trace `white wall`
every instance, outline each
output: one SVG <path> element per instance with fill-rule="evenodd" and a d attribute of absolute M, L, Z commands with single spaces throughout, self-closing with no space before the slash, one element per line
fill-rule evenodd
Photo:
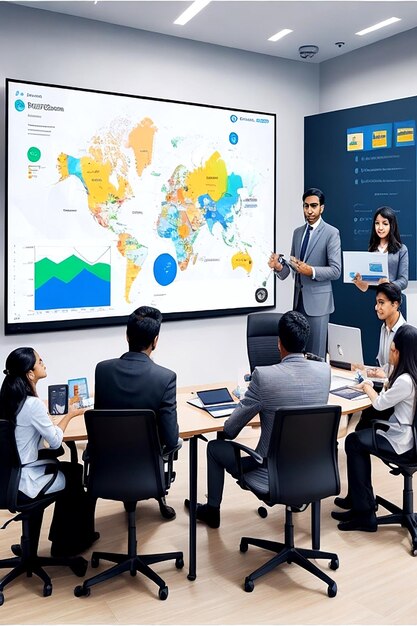
<path fill-rule="evenodd" d="M 342 109 L 369 104 L 408 97 L 417 96 L 417 29 L 413 29 L 403 33 L 321 64 L 320 69 L 320 112 Z M 417 327 L 417 281 L 411 281 L 406 291 L 407 297 L 407 321 Z"/>
<path fill-rule="evenodd" d="M 319 67 L 303 62 L 289 61 L 135 30 L 0 2 L 0 109 L 5 110 L 4 77 L 174 99 L 277 113 L 277 250 L 288 253 L 293 229 L 302 222 L 301 195 L 303 188 L 303 117 L 318 112 L 319 92 Z M 245 330 L 246 316 L 190 321 L 168 322 L 164 324 L 155 360 L 177 371 L 179 385 L 228 379 L 235 380 L 240 369 L 247 367 Z M 119 355 L 126 349 L 123 327 L 2 337 L 0 349 L 0 370 L 8 353 L 19 345 L 31 345 L 37 349 L 49 367 L 48 383 L 62 382 L 70 377 L 86 375 L 92 384 L 94 368 L 97 361 Z M 282 311 L 291 308 L 293 283 L 290 279 L 278 285 L 277 308 Z M 4 232 L 4 168 L 0 167 L 0 229 Z M 3 162 L 5 151 L 4 124 L 0 130 L 0 153 Z M 0 261 L 0 288 L 3 293 L 3 257 Z M 4 304 L 2 300 L 0 329 L 4 321 Z"/>
<path fill-rule="evenodd" d="M 336 110 L 413 96 L 417 95 L 417 29 L 413 29 L 374 44 L 325 62 L 320 65 L 320 112 Z"/>

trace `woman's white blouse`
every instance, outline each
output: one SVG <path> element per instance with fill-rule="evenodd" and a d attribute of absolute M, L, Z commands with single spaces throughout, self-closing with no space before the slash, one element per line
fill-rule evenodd
<path fill-rule="evenodd" d="M 31 498 L 35 498 L 51 478 L 51 474 L 45 474 L 45 466 L 49 463 L 44 460 L 38 461 L 38 450 L 43 449 L 45 440 L 52 449 L 57 449 L 61 445 L 63 437 L 63 431 L 53 424 L 44 404 L 39 398 L 29 396 L 17 416 L 16 421 L 15 437 L 19 455 L 23 466 L 19 486 L 19 490 Z M 58 476 L 49 488 L 46 493 L 57 492 L 65 487 L 65 479 L 63 473 L 58 471 Z"/>
<path fill-rule="evenodd" d="M 412 379 L 409 374 L 405 373 L 397 378 L 391 388 L 382 391 L 372 403 L 375 409 L 382 411 L 394 406 L 394 412 L 389 419 L 389 429 L 385 432 L 378 429 L 378 434 L 386 438 L 395 450 L 397 454 L 401 454 L 412 448 L 414 442 L 412 428 L 410 427 L 413 423 L 415 407 L 415 386 Z"/>

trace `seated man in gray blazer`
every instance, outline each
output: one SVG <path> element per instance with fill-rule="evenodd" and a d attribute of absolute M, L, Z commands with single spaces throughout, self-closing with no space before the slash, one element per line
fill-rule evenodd
<path fill-rule="evenodd" d="M 126 335 L 130 350 L 118 358 L 103 361 L 97 364 L 95 372 L 95 409 L 149 409 L 155 411 L 161 445 L 168 451 L 176 447 L 178 443 L 179 430 L 177 420 L 176 385 L 176 373 L 153 362 L 150 355 L 157 345 L 162 319 L 162 315 L 158 309 L 142 306 L 134 311 L 128 319 Z M 174 519 L 176 514 L 174 509 L 166 505 L 165 498 L 160 498 L 159 503 L 161 514 L 165 519 Z"/>
<path fill-rule="evenodd" d="M 233 440 L 256 414 L 260 414 L 261 432 L 256 451 L 262 456 L 266 456 L 276 410 L 280 407 L 319 404 L 327 404 L 331 377 L 330 367 L 327 363 L 308 360 L 303 356 L 309 335 L 309 325 L 305 316 L 298 311 L 289 311 L 281 317 L 278 327 L 278 344 L 283 360 L 277 365 L 259 367 L 255 368 L 246 394 L 224 425 L 224 437 Z M 209 442 L 207 449 L 208 475 L 208 504 L 198 504 L 196 513 L 197 519 L 204 522 L 211 528 L 218 528 L 220 524 L 220 507 L 223 491 L 225 470 L 233 476 L 237 478 L 237 469 L 234 450 L 230 442 L 220 439 Z M 250 471 L 259 467 L 251 457 L 244 457 L 242 461 L 243 472 Z M 189 508 L 189 501 L 185 500 L 185 506 Z"/>
<path fill-rule="evenodd" d="M 339 279 L 341 272 L 341 244 L 339 230 L 323 221 L 321 216 L 324 209 L 324 193 L 318 188 L 309 188 L 303 195 L 303 208 L 306 224 L 296 229 L 293 234 L 291 250 L 291 266 L 294 276 L 294 293 L 293 308 L 306 316 L 309 322 L 311 332 L 306 350 L 325 359 L 326 354 L 329 314 L 334 311 L 334 304 L 331 281 Z M 277 254 L 273 253 L 270 258 L 269 265 L 280 280 L 284 280 L 290 273 L 290 267 L 286 262 L 281 263 Z"/>

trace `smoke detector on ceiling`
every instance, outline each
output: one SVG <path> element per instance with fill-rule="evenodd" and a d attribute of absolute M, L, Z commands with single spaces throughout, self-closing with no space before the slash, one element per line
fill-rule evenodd
<path fill-rule="evenodd" d="M 315 56 L 319 51 L 319 47 L 315 45 L 304 45 L 299 47 L 299 53 L 301 58 L 304 59 L 311 58 Z"/>

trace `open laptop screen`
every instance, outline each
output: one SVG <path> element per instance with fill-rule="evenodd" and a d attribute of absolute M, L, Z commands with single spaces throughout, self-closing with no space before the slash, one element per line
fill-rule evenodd
<path fill-rule="evenodd" d="M 357 363 L 363 364 L 363 357 L 361 337 L 361 329 L 354 327 L 346 326 L 328 323 L 328 348 L 331 364 L 334 362 Z"/>
<path fill-rule="evenodd" d="M 197 395 L 205 406 L 215 404 L 219 404 L 223 403 L 234 402 L 233 398 L 227 388 L 221 388 L 217 389 L 202 391 L 197 391 Z"/>

